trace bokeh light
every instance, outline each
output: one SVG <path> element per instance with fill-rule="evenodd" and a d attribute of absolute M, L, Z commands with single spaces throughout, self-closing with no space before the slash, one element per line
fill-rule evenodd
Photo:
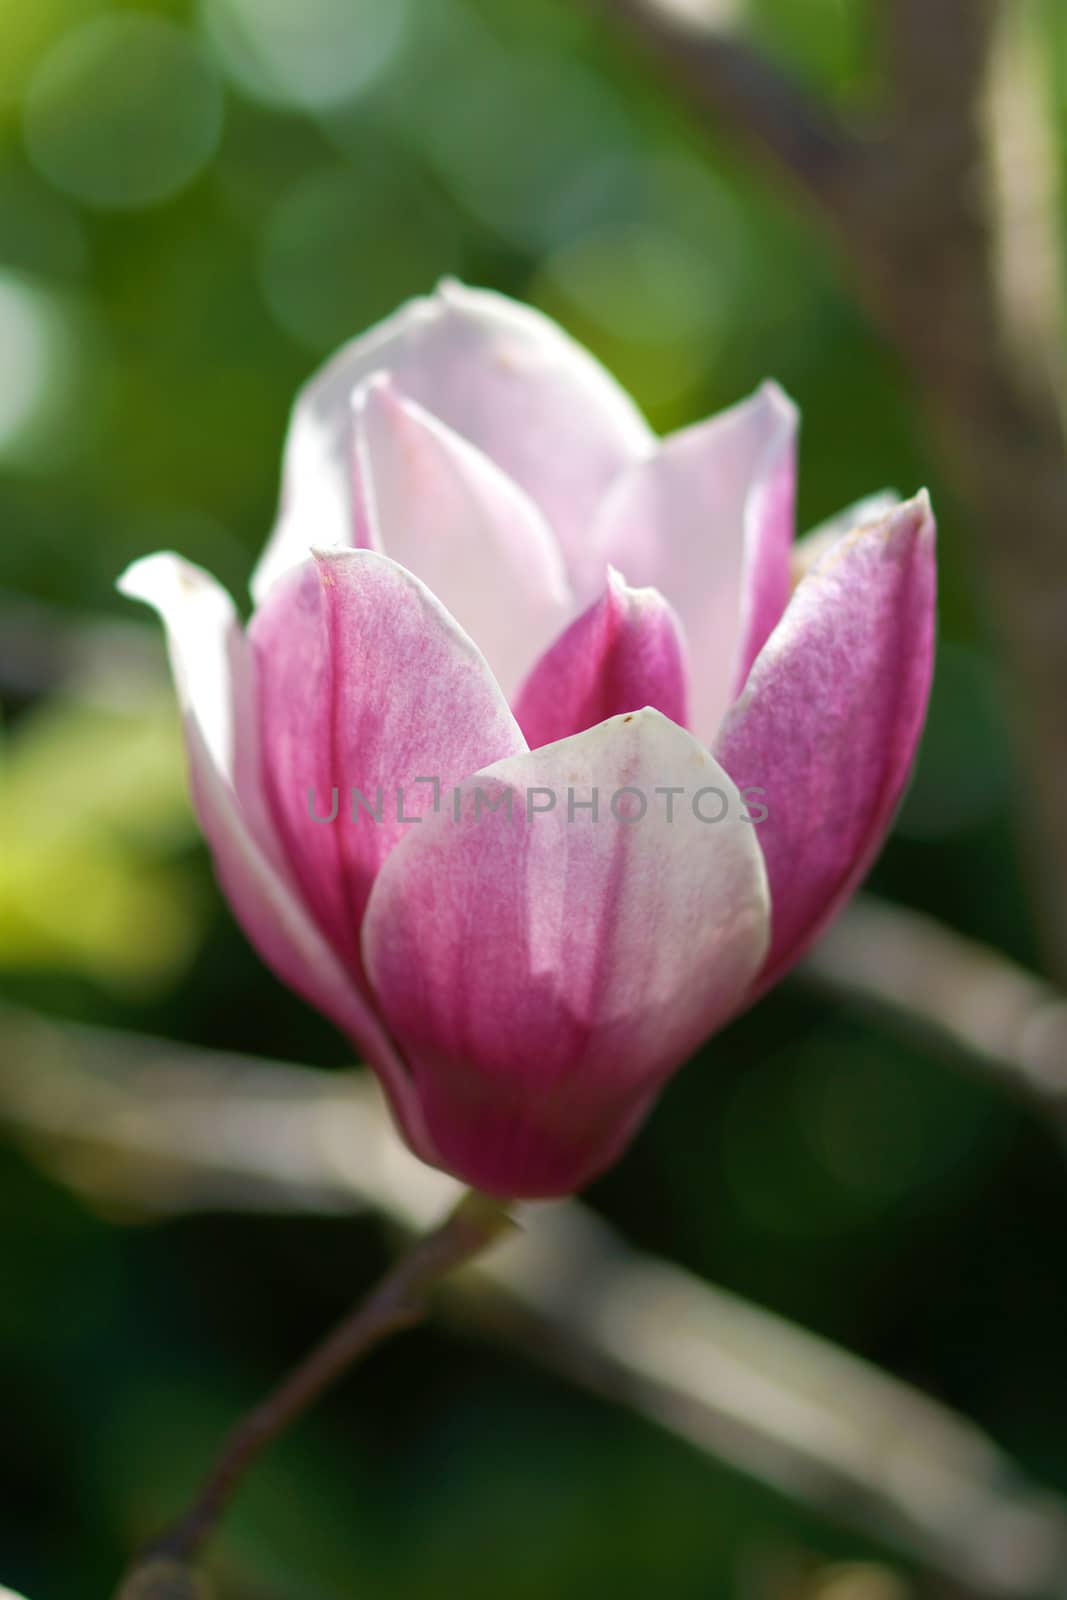
<path fill-rule="evenodd" d="M 425 110 L 430 121 L 428 153 L 457 196 L 475 216 L 514 243 L 536 248 L 559 243 L 572 236 L 576 214 L 588 225 L 586 208 L 574 205 L 574 197 L 595 187 L 589 177 L 637 148 L 637 136 L 621 97 L 576 61 L 545 51 L 531 51 L 518 61 L 501 61 L 496 44 L 474 38 L 463 72 L 444 78 Z"/>
<path fill-rule="evenodd" d="M 250 96 L 267 103 L 316 110 L 341 104 L 366 88 L 392 59 L 404 35 L 409 11 L 407 0 L 303 0 L 299 6 L 288 0 L 203 0 L 203 25 L 222 65 L 235 84 Z"/>
<path fill-rule="evenodd" d="M 33 0 L 32 4 L 8 4 L 0 6 L 0 108 L 16 107 L 30 77 L 41 59 L 65 30 L 105 9 L 106 0 Z"/>
<path fill-rule="evenodd" d="M 394 309 L 398 302 L 420 293 L 442 275 L 461 269 L 459 231 L 454 218 L 419 173 L 389 154 L 355 169 L 337 164 L 312 173 L 283 195 L 267 222 L 261 246 L 260 275 L 267 304 L 281 326 L 310 351 L 322 354 Z"/>
<path fill-rule="evenodd" d="M 83 275 L 88 259 L 87 239 L 78 208 L 33 173 L 10 170 L 0 173 L 0 260 L 6 267 L 61 278 L 75 278 Z"/>
<path fill-rule="evenodd" d="M 57 187 L 89 207 L 136 209 L 162 202 L 179 191 L 201 171 L 218 145 L 223 120 L 223 93 L 217 72 L 193 33 L 163 19 L 127 13 L 99 17 L 64 35 L 37 69 L 27 91 L 23 118 L 27 148 L 36 165 Z"/>
<path fill-rule="evenodd" d="M 5 466 L 30 465 L 48 448 L 49 466 L 56 462 L 50 440 L 45 439 L 69 398 L 77 362 L 76 338 L 70 317 L 60 297 L 21 274 L 0 271 L 0 350 L 4 355 L 0 368 L 0 460 Z"/>
<path fill-rule="evenodd" d="M 655 225 L 633 222 L 587 234 L 548 256 L 534 289 L 538 300 L 550 314 L 582 328 L 586 339 L 594 345 L 625 386 L 640 394 L 647 407 L 676 401 L 701 383 L 717 350 L 728 301 L 724 301 L 721 282 L 709 276 L 705 264 L 685 240 Z"/>

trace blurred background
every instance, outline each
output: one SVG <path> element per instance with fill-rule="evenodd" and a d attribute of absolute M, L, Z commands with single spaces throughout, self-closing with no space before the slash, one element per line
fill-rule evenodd
<path fill-rule="evenodd" d="M 115 1030 L 333 1070 L 350 1065 L 343 1040 L 270 977 L 231 920 L 190 817 L 178 728 L 157 629 L 112 588 L 127 561 L 165 546 L 207 566 L 240 598 L 273 516 L 282 437 L 294 389 L 336 345 L 448 273 L 526 299 L 558 318 L 607 363 L 663 430 L 700 418 L 776 376 L 802 407 L 801 528 L 874 489 L 931 487 L 942 530 L 941 650 L 930 722 L 915 781 L 870 887 L 1038 971 L 1043 961 L 1026 873 L 1029 774 L 1015 753 L 1016 696 L 997 641 L 996 600 L 978 581 L 970 510 L 933 446 L 910 370 L 867 314 L 820 223 L 684 106 L 673 80 L 591 10 L 560 0 L 226 0 L 120 5 L 94 0 L 0 0 L 0 1085 L 11 1089 L 0 1150 L 0 1579 L 35 1600 L 106 1596 L 136 1542 L 178 1507 L 223 1429 L 343 1309 L 389 1258 L 379 1221 L 209 1202 L 173 1213 L 135 1183 L 104 1183 L 91 1154 L 58 1162 L 42 1133 L 20 1125 L 19 1085 L 32 1072 L 37 1108 L 68 1092 L 79 1041 Z M 635 1243 L 869 1359 L 972 1418 L 1033 1478 L 1067 1496 L 1065 1150 L 1049 1117 L 1006 1083 L 801 973 L 676 1078 L 628 1157 L 587 1199 Z M 436 1323 L 376 1357 L 276 1450 L 244 1491 L 213 1557 L 221 1600 L 343 1600 L 351 1595 L 576 1600 L 595 1592 L 689 1600 L 894 1600 L 965 1593 L 905 1549 L 858 1530 L 847 1506 L 816 1507 L 532 1366 L 519 1351 Z M 857 0 L 751 0 L 749 35 L 821 100 L 848 113 L 877 90 L 873 9 Z M 1024 8 L 1040 74 L 1038 112 L 1053 184 L 1067 163 L 1067 26 L 1055 0 Z"/>

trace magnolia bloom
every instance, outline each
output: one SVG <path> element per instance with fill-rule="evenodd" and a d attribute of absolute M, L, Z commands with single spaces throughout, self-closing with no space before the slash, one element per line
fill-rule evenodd
<path fill-rule="evenodd" d="M 783 974 L 843 902 L 872 861 L 902 791 L 923 720 L 932 666 L 935 531 L 927 499 L 872 507 L 822 534 L 792 589 L 796 410 L 774 384 L 707 421 L 660 440 L 600 365 L 543 316 L 498 296 L 448 283 L 344 348 L 298 396 L 287 441 L 280 517 L 254 579 L 255 614 L 243 629 L 229 598 L 207 574 L 166 553 L 135 563 L 121 585 L 163 615 L 184 717 L 196 809 L 235 916 L 272 970 L 343 1028 L 378 1074 L 406 1140 L 422 1158 L 493 1194 L 533 1197 L 573 1192 L 616 1159 L 666 1079 L 701 1042 Z"/>

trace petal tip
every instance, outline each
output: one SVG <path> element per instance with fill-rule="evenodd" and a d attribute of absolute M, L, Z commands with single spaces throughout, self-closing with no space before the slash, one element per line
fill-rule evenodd
<path fill-rule="evenodd" d="M 157 569 L 160 562 L 174 558 L 168 553 L 161 553 L 140 557 L 129 563 L 115 580 L 115 586 L 119 593 L 131 599 L 152 603 L 149 597 L 150 592 L 154 590 L 153 573 Z"/>
<path fill-rule="evenodd" d="M 924 526 L 932 532 L 936 531 L 936 521 L 929 492 L 926 487 L 922 487 L 915 496 L 912 503 L 917 507 L 923 520 Z"/>
<path fill-rule="evenodd" d="M 605 572 L 605 586 L 613 600 L 620 604 L 636 604 L 643 598 L 654 597 L 661 599 L 660 593 L 654 585 L 632 585 L 618 567 L 608 563 Z"/>
<path fill-rule="evenodd" d="M 911 499 L 903 501 L 889 509 L 879 524 L 887 540 L 893 542 L 911 542 L 931 550 L 936 540 L 936 521 L 929 493 L 926 488 L 921 488 Z"/>
<path fill-rule="evenodd" d="M 911 498 L 883 508 L 880 515 L 861 522 L 828 546 L 811 565 L 804 577 L 824 575 L 837 567 L 838 562 L 860 545 L 881 546 L 885 555 L 898 557 L 920 552 L 932 561 L 936 542 L 936 522 L 928 491 L 923 488 Z"/>
<path fill-rule="evenodd" d="M 353 389 L 349 398 L 350 411 L 357 419 L 363 417 L 372 401 L 376 400 L 397 399 L 397 391 L 392 373 L 386 368 L 378 368 Z"/>
<path fill-rule="evenodd" d="M 777 380 L 768 378 L 763 381 L 755 392 L 754 398 L 766 405 L 776 414 L 781 425 L 794 430 L 799 424 L 800 416 L 800 408 Z"/>
<path fill-rule="evenodd" d="M 318 545 L 310 547 L 309 556 L 324 582 L 333 581 L 334 570 L 347 566 L 371 566 L 377 564 L 392 566 L 398 565 L 380 552 L 362 547 L 353 547 L 338 543 L 333 545 Z"/>
<path fill-rule="evenodd" d="M 636 709 L 623 713 L 618 713 L 601 724 L 601 728 L 617 730 L 629 725 L 633 733 L 638 735 L 678 729 L 678 724 L 657 708 L 648 703 Z"/>
<path fill-rule="evenodd" d="M 473 292 L 459 278 L 452 274 L 444 274 L 437 280 L 432 297 L 446 305 L 462 305 L 467 298 Z"/>
<path fill-rule="evenodd" d="M 214 580 L 204 570 L 172 551 L 160 551 L 136 559 L 126 567 L 116 580 L 116 588 L 125 597 L 145 603 L 162 612 L 176 599 L 196 597 L 218 588 Z"/>

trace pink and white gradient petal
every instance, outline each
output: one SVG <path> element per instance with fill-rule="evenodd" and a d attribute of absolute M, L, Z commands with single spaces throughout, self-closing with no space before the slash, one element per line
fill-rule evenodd
<path fill-rule="evenodd" d="M 684 727 L 687 722 L 688 677 L 685 642 L 676 615 L 656 589 L 631 589 L 612 568 L 603 593 L 562 635 L 539 660 L 524 683 L 515 704 L 517 719 L 532 749 L 586 729 L 614 715 L 650 706 Z"/>
<path fill-rule="evenodd" d="M 355 418 L 358 477 L 370 543 L 419 576 L 481 648 L 506 695 L 512 694 L 529 668 L 574 613 L 571 592 L 557 542 L 537 507 L 487 456 L 399 392 L 383 374 L 362 387 L 356 396 Z"/>
<path fill-rule="evenodd" d="M 398 1121 L 413 1148 L 433 1160 L 410 1079 L 369 1000 L 307 910 L 266 812 L 247 787 L 256 758 L 253 664 L 230 598 L 208 573 L 168 552 L 135 561 L 118 582 L 122 593 L 151 605 L 164 622 L 186 739 L 193 802 L 221 884 L 237 920 L 261 957 L 280 979 L 326 1015 L 357 1044 L 384 1084 Z"/>
<path fill-rule="evenodd" d="M 347 344 L 303 388 L 294 407 L 286 445 L 279 522 L 253 577 L 253 595 L 259 601 L 282 570 L 307 556 L 307 531 L 320 546 L 353 544 L 351 399 L 359 385 L 377 371 L 389 371 L 404 394 L 488 456 L 539 507 L 558 539 L 568 566 L 579 558 L 596 505 L 619 470 L 655 448 L 655 437 L 629 396 L 588 352 L 548 318 L 501 295 L 445 280 L 433 295 L 410 302 L 375 328 Z"/>
<path fill-rule="evenodd" d="M 763 961 L 769 937 L 767 885 L 762 855 L 735 788 L 706 750 L 659 712 L 644 709 L 491 767 L 464 784 L 460 821 L 444 812 L 407 836 L 388 858 L 373 889 L 364 926 L 364 964 L 383 1013 L 409 1064 L 433 1141 L 448 1169 L 488 1192 L 546 1197 L 579 1189 L 618 1155 L 668 1074 L 737 1007 Z M 716 787 L 729 798 L 729 818 L 713 826 L 699 820 L 687 800 L 700 787 Z M 685 788 L 671 818 L 654 788 Z M 610 812 L 611 798 L 626 787 L 644 793 L 645 815 L 632 792 L 617 802 L 622 821 Z M 580 808 L 596 787 L 604 816 Z"/>
<path fill-rule="evenodd" d="M 526 750 L 525 741 L 483 656 L 429 589 L 405 568 L 372 550 L 325 551 L 280 579 L 254 617 L 249 631 L 256 667 L 265 790 L 278 833 L 302 893 L 327 937 L 353 971 L 360 971 L 360 930 L 366 901 L 381 864 L 409 827 L 418 827 L 442 790 L 492 761 Z M 309 790 L 314 791 L 317 815 L 328 818 L 335 788 L 339 810 L 335 822 L 317 821 L 309 813 Z M 352 815 L 351 789 L 365 796 Z"/>
<path fill-rule="evenodd" d="M 606 495 L 593 525 L 589 548 L 593 569 L 609 563 L 625 573 L 628 583 L 657 587 L 678 613 L 689 646 L 691 723 L 698 736 L 710 743 L 758 648 L 778 620 L 789 594 L 789 548 L 792 540 L 797 410 L 776 385 L 768 383 L 740 405 L 664 439 L 656 452 L 623 473 Z"/>
<path fill-rule="evenodd" d="M 798 585 L 783 618 L 754 665 L 744 693 L 727 718 L 713 749 L 738 786 L 761 785 L 768 817 L 755 828 L 766 860 L 772 899 L 773 944 L 758 986 L 760 992 L 776 981 L 834 915 L 870 867 L 905 786 L 924 718 L 932 674 L 935 624 L 935 524 L 925 492 L 836 541 Z"/>

